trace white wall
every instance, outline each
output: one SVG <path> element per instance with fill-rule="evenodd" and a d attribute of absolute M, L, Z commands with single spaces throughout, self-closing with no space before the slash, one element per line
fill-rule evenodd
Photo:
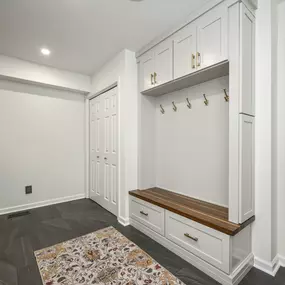
<path fill-rule="evenodd" d="M 229 103 L 225 102 L 223 88 L 229 89 L 228 75 L 205 83 L 156 98 L 156 121 L 152 123 L 156 126 L 156 148 L 155 152 L 156 158 L 156 186 L 199 199 L 228 207 L 229 161 Z M 205 107 L 203 94 L 205 93 L 209 101 L 209 105 Z M 190 99 L 192 106 L 191 111 L 186 105 L 186 98 Z M 160 103 L 166 111 L 162 115 L 160 111 Z M 177 111 L 173 112 L 173 100 L 177 107 Z"/>
<path fill-rule="evenodd" d="M 278 24 L 279 27 L 278 32 L 278 86 L 277 93 L 278 91 L 277 112 L 278 116 L 277 131 L 277 147 L 278 151 L 277 172 L 278 205 L 278 252 L 282 258 L 285 267 L 285 225 L 284 221 L 285 213 L 285 177 L 284 173 L 285 167 L 285 105 L 285 35 L 284 31 L 285 23 L 285 0 L 279 4 L 278 11 L 279 12 L 278 19 L 279 19 Z"/>
<path fill-rule="evenodd" d="M 84 93 L 89 93 L 91 89 L 91 80 L 89 76 L 83 75 L 76 73 L 66 71 L 29 62 L 15 58 L 2 55 L 0 55 L 0 77 L 8 78 L 12 78 L 14 80 L 18 80 L 35 84 L 41 84 L 49 86 L 56 86 L 57 88 L 61 88 L 71 90 L 75 90 Z"/>
<path fill-rule="evenodd" d="M 277 191 L 277 182 L 278 178 L 277 167 L 277 163 L 279 155 L 277 151 L 277 140 L 278 136 L 277 127 L 279 120 L 277 116 L 277 107 L 280 103 L 277 104 L 277 36 L 278 25 L 277 24 L 277 0 L 259 0 L 256 15 L 256 169 L 255 185 L 256 193 L 256 220 L 253 226 L 253 250 L 255 257 L 255 266 L 273 275 L 276 273 L 277 266 L 275 262 L 278 253 L 277 242 L 278 219 L 277 214 L 277 202 L 279 199 Z"/>
<path fill-rule="evenodd" d="M 31 85 L 0 80 L 0 209 L 0 213 L 9 212 L 22 209 L 26 204 L 26 208 L 45 204 L 49 202 L 57 202 L 67 197 L 68 199 L 84 197 L 85 180 L 84 180 L 85 116 L 84 96 L 79 94 Z M 29 195 L 25 194 L 25 185 L 33 185 L 33 193 Z"/>
<path fill-rule="evenodd" d="M 119 108 L 118 112 L 119 136 L 119 203 L 118 216 L 120 222 L 127 225 L 129 221 L 129 213 L 128 200 L 129 198 L 128 191 L 133 190 L 138 188 L 138 160 L 137 156 L 138 138 L 138 110 L 137 77 L 137 67 L 135 53 L 127 50 L 124 50 L 102 67 L 100 71 L 95 74 L 92 78 L 92 93 L 98 93 L 118 81 L 118 96 L 119 100 L 118 104 Z"/>

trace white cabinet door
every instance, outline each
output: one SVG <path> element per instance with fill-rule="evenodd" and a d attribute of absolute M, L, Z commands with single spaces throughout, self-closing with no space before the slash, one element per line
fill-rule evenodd
<path fill-rule="evenodd" d="M 154 87 L 154 71 L 155 67 L 154 62 L 154 53 L 152 50 L 141 57 L 140 63 L 141 71 L 140 69 L 140 74 L 142 82 L 141 83 L 142 89 L 141 91 L 147 90 L 153 87 Z"/>
<path fill-rule="evenodd" d="M 254 117 L 245 115 L 240 115 L 240 167 L 239 196 L 239 203 L 240 207 L 239 212 L 239 223 L 242 223 L 254 215 L 254 179 L 255 175 L 254 166 L 254 129 Z"/>
<path fill-rule="evenodd" d="M 196 71 L 196 27 L 195 23 L 193 23 L 180 30 L 174 37 L 174 79 L 181 77 Z"/>
<path fill-rule="evenodd" d="M 212 65 L 227 59 L 227 9 L 225 5 L 219 5 L 200 17 L 197 21 L 197 68 L 204 68 Z"/>
<path fill-rule="evenodd" d="M 168 39 L 160 44 L 156 47 L 155 48 L 155 61 L 154 80 L 155 86 L 157 86 L 170 81 L 173 79 L 173 43 L 172 39 Z"/>
<path fill-rule="evenodd" d="M 241 63 L 240 82 L 241 86 L 240 91 L 241 104 L 240 109 L 240 113 L 251 115 L 255 115 L 255 58 L 254 54 L 255 48 L 255 21 L 254 17 L 245 6 L 242 2 L 241 4 L 240 15 L 240 51 L 241 51 L 240 58 Z"/>
<path fill-rule="evenodd" d="M 117 203 L 118 191 L 118 179 L 117 156 L 117 141 L 118 137 L 117 114 L 117 88 L 114 88 L 91 100 L 90 105 L 90 198 L 112 213 L 117 216 L 118 207 Z"/>

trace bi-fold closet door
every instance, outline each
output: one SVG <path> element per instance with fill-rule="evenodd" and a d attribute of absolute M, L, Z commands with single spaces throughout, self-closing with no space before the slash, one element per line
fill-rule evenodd
<path fill-rule="evenodd" d="M 90 198 L 112 213 L 117 216 L 118 210 L 117 198 L 118 196 L 118 170 L 117 163 L 118 159 L 117 148 L 118 137 L 117 114 L 117 88 L 114 88 L 96 97 L 90 101 L 90 185 Z"/>

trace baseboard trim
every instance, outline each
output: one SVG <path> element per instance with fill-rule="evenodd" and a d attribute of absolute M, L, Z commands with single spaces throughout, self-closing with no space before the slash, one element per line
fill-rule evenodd
<path fill-rule="evenodd" d="M 118 221 L 121 225 L 125 226 L 129 226 L 130 224 L 130 219 L 128 218 L 118 217 Z"/>
<path fill-rule="evenodd" d="M 8 214 L 20 211 L 23 211 L 31 209 L 37 208 L 60 203 L 67 202 L 75 200 L 83 199 L 86 197 L 85 194 L 78 194 L 76 195 L 63 197 L 59 198 L 51 199 L 34 203 L 31 203 L 17 206 L 6 208 L 0 209 L 0 215 Z"/>
<path fill-rule="evenodd" d="M 281 267 L 285 267 L 285 257 L 280 255 L 278 255 L 279 261 Z"/>
<path fill-rule="evenodd" d="M 253 267 L 254 258 L 253 254 L 250 254 L 235 270 L 232 274 L 228 275 L 201 259 L 180 247 L 166 238 L 148 228 L 130 217 L 130 224 L 153 239 L 188 262 L 214 279 L 220 283 L 224 285 L 237 285 L 249 271 Z"/>
<path fill-rule="evenodd" d="M 254 267 L 272 276 L 275 276 L 279 269 L 281 265 L 280 261 L 280 257 L 278 254 L 273 260 L 272 262 L 269 262 L 261 259 L 257 257 L 255 257 L 254 262 Z"/>

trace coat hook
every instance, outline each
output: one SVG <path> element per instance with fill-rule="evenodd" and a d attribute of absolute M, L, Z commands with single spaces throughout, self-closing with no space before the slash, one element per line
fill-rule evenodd
<path fill-rule="evenodd" d="M 205 101 L 204 99 L 204 103 L 207 107 L 209 104 L 209 103 L 208 99 L 207 99 L 205 94 L 203 94 Z"/>
<path fill-rule="evenodd" d="M 222 89 L 224 90 L 224 94 L 225 94 L 224 98 L 226 102 L 229 102 L 229 95 L 227 93 L 226 89 Z"/>
<path fill-rule="evenodd" d="M 160 105 L 160 111 L 163 115 L 165 112 L 165 111 L 161 104 Z"/>
<path fill-rule="evenodd" d="M 173 105 L 173 109 L 176 113 L 177 109 L 177 108 L 173 100 L 172 105 Z"/>
<path fill-rule="evenodd" d="M 187 104 L 187 106 L 190 110 L 192 107 L 192 106 L 188 98 L 186 98 Z"/>

